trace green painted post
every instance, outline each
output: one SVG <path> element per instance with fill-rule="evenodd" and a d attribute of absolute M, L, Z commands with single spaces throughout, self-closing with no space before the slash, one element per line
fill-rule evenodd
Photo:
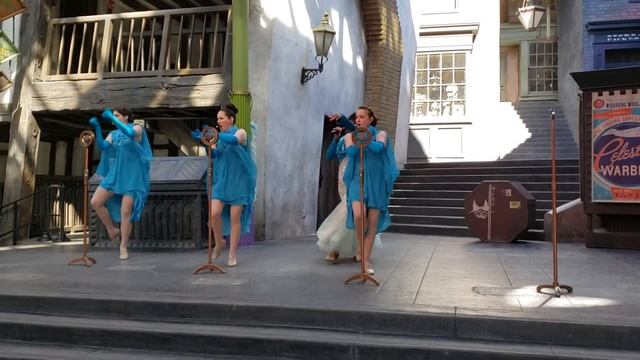
<path fill-rule="evenodd" d="M 238 109 L 238 114 L 236 120 L 236 124 L 239 128 L 243 128 L 250 135 L 251 128 L 250 124 L 251 118 L 251 95 L 249 91 L 248 76 L 248 25 L 249 11 L 248 4 L 249 0 L 232 0 L 232 7 L 232 80 L 231 101 Z"/>

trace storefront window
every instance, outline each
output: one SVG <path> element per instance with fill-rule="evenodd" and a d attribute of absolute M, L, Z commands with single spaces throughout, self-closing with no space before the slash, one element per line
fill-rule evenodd
<path fill-rule="evenodd" d="M 429 52 L 427 53 L 418 53 L 416 61 L 415 83 L 412 99 L 412 117 L 440 117 L 461 116 L 465 114 L 466 97 L 465 93 L 466 79 L 466 52 Z"/>
<path fill-rule="evenodd" d="M 557 51 L 557 42 L 529 42 L 528 85 L 529 93 L 544 92 L 557 92 L 558 83 L 557 76 L 557 64 L 558 60 Z"/>

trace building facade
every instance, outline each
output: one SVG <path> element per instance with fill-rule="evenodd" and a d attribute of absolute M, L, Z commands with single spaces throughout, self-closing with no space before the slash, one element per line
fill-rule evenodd
<path fill-rule="evenodd" d="M 398 103 L 409 98 L 410 84 L 401 72 L 411 73 L 412 59 L 404 56 L 403 44 L 408 41 L 410 51 L 414 45 L 413 26 L 402 25 L 411 23 L 409 6 L 395 0 L 331 1 L 228 0 L 146 1 L 106 0 L 80 6 L 70 0 L 48 1 L 24 1 L 30 11 L 3 23 L 3 28 L 17 24 L 21 54 L 9 72 L 15 80 L 15 86 L 1 95 L 6 105 L 2 114 L 3 143 L 6 159 L 0 166 L 12 174 L 3 181 L 13 190 L 4 192 L 3 204 L 35 191 L 36 184 L 58 181 L 78 182 L 82 173 L 82 148 L 76 138 L 82 130 L 89 129 L 88 118 L 106 107 L 128 106 L 138 114 L 151 136 L 155 156 L 190 156 L 202 154 L 189 135 L 192 128 L 212 122 L 219 107 L 234 99 L 234 67 L 239 66 L 231 50 L 238 37 L 230 31 L 231 8 L 238 2 L 246 3 L 248 94 L 239 94 L 250 98 L 250 119 L 254 124 L 259 174 L 256 207 L 256 234 L 258 238 L 287 238 L 315 233 L 324 115 L 331 112 L 352 113 L 358 105 L 368 103 L 382 118 L 381 125 L 394 136 L 400 131 L 396 147 L 406 147 L 406 126 L 396 126 L 397 122 L 408 123 L 406 110 L 398 112 Z M 312 30 L 326 11 L 336 32 L 323 72 L 303 85 L 300 81 L 301 68 L 317 68 Z M 77 220 L 80 207 L 76 201 L 70 208 Z M 386 83 L 383 94 L 374 90 Z M 100 154 L 93 151 L 94 166 Z"/>
<path fill-rule="evenodd" d="M 559 95 L 563 110 L 566 115 L 573 133 L 577 139 L 578 133 L 579 101 L 578 97 L 579 89 L 570 76 L 570 72 L 596 70 L 627 66 L 640 66 L 640 2 L 633 0 L 611 0 L 605 1 L 586 0 L 582 1 L 558 1 L 558 17 L 559 31 L 562 35 L 558 41 L 560 50 L 559 55 Z"/>
<path fill-rule="evenodd" d="M 500 24 L 501 2 L 481 2 L 465 0 L 448 0 L 435 2 L 413 1 L 414 20 L 417 26 L 417 50 L 409 141 L 408 156 L 420 158 L 426 157 L 431 161 L 451 161 L 494 160 L 503 156 L 520 143 L 529 135 L 507 97 L 501 98 L 501 76 L 506 69 L 501 66 L 501 29 Z M 510 137 L 500 142 L 495 141 L 497 134 L 509 132 Z"/>

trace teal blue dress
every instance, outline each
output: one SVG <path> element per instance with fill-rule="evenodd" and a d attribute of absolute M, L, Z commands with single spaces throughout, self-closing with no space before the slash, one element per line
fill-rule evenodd
<path fill-rule="evenodd" d="M 251 155 L 249 140 L 246 145 L 226 143 L 220 139 L 211 154 L 213 163 L 213 180 L 211 198 L 218 200 L 225 204 L 222 215 L 224 235 L 229 235 L 231 230 L 230 205 L 242 205 L 243 209 L 241 217 L 241 233 L 250 233 L 251 218 L 255 196 L 257 171 L 255 162 Z M 221 133 L 234 135 L 238 130 L 235 126 Z"/>
<path fill-rule="evenodd" d="M 150 184 L 150 165 L 153 158 L 151 148 L 146 133 L 143 127 L 140 142 L 127 136 L 120 130 L 111 131 L 111 146 L 102 152 L 101 158 L 96 173 L 103 178 L 98 186 L 114 194 L 105 204 L 112 219 L 117 222 L 121 222 L 121 205 L 123 196 L 127 195 L 133 198 L 134 202 L 131 217 L 132 222 L 139 220 L 149 192 Z M 126 124 L 132 128 L 134 124 Z"/>
<path fill-rule="evenodd" d="M 390 138 L 388 138 L 387 143 L 381 152 L 377 153 L 365 148 L 364 153 L 364 202 L 366 208 L 371 208 L 378 209 L 380 212 L 377 229 L 377 233 L 380 233 L 387 229 L 391 222 L 390 214 L 388 210 L 389 200 L 393 189 L 393 185 L 399 173 L 396 163 Z M 360 201 L 360 179 L 359 175 L 360 163 L 360 151 L 347 151 L 349 159 L 343 180 L 347 187 L 347 212 L 346 227 L 350 229 L 355 228 L 352 204 L 353 201 Z M 378 131 L 375 127 L 370 126 L 369 130 L 372 134 L 372 139 L 376 138 Z M 354 147 L 354 150 L 359 146 L 351 145 L 347 149 Z"/>

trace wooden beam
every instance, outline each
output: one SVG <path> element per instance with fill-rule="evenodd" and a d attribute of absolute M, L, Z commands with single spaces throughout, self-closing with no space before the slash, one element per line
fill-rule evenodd
<path fill-rule="evenodd" d="M 167 8 L 178 9 L 184 7 L 171 0 L 159 0 L 164 3 L 169 7 Z"/>
<path fill-rule="evenodd" d="M 125 10 L 122 12 L 133 12 L 141 9 L 137 9 L 120 0 L 116 0 L 114 4 L 114 12 L 121 12 L 117 10 L 121 10 L 119 9 Z"/>
<path fill-rule="evenodd" d="M 213 107 L 228 102 L 228 97 L 223 74 L 212 74 L 203 76 L 132 78 L 81 81 L 62 81 L 38 82 L 33 84 L 32 111 L 62 111 L 71 109 L 93 111 L 107 107 L 156 108 L 163 108 L 176 109 L 188 107 Z M 134 98 L 136 103 L 131 103 Z"/>
<path fill-rule="evenodd" d="M 193 140 L 191 136 L 191 130 L 183 122 L 175 120 L 167 120 L 163 121 L 158 121 L 158 127 L 164 134 L 183 154 L 191 156 L 205 156 L 204 149 Z"/>
<path fill-rule="evenodd" d="M 14 91 L 14 102 L 16 109 L 12 116 L 10 129 L 9 148 L 6 166 L 5 184 L 3 194 L 3 204 L 7 204 L 34 193 L 39 140 L 41 132 L 36 120 L 33 115 L 29 100 L 33 94 L 32 82 L 39 58 L 37 55 L 40 50 L 44 48 L 44 34 L 40 34 L 41 22 L 48 12 L 48 8 L 43 1 L 33 1 L 29 11 L 21 15 L 20 29 L 21 61 L 17 70 Z M 31 220 L 32 200 L 19 202 L 17 224 L 28 224 Z M 16 238 L 10 239 L 6 243 L 12 243 L 23 240 L 29 240 L 29 225 L 18 232 Z M 5 231 L 11 228 L 11 222 L 14 216 L 3 216 L 0 229 Z M 4 243 L 0 239 L 0 244 Z"/>

